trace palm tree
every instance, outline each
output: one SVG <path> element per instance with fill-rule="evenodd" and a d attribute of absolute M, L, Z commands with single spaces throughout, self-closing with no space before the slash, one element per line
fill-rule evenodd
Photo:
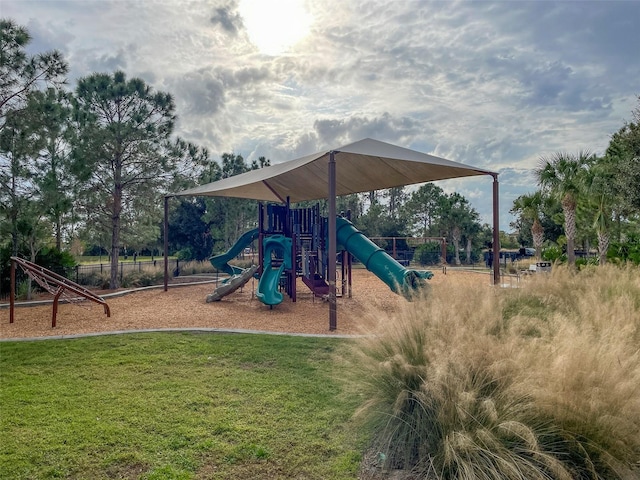
<path fill-rule="evenodd" d="M 542 157 L 539 165 L 535 171 L 539 186 L 548 193 L 560 199 L 564 216 L 564 228 L 567 241 L 567 258 L 569 266 L 575 266 L 576 211 L 578 200 L 583 189 L 584 172 L 593 161 L 594 157 L 590 152 L 580 151 L 577 155 L 564 152 L 558 152 L 548 157 Z"/>
<path fill-rule="evenodd" d="M 514 201 L 514 205 L 511 211 L 513 213 L 520 213 L 521 217 L 526 219 L 532 221 L 531 234 L 532 232 L 533 245 L 536 251 L 536 257 L 539 261 L 541 257 L 542 245 L 544 241 L 545 232 L 540 220 L 540 212 L 543 202 L 542 192 L 539 190 L 534 193 L 522 195 Z"/>
<path fill-rule="evenodd" d="M 596 231 L 598 242 L 599 265 L 606 263 L 606 256 L 609 245 L 610 235 L 610 227 L 614 209 L 613 206 L 622 203 L 616 199 L 615 187 L 613 187 L 615 180 L 617 162 L 610 157 L 605 156 L 597 159 L 585 176 L 585 186 L 593 215 L 593 225 Z"/>
<path fill-rule="evenodd" d="M 598 246 L 599 264 L 603 266 L 606 262 L 606 257 L 609 245 L 610 237 L 609 231 L 610 217 L 610 210 L 608 207 L 605 194 L 601 194 L 594 221 L 594 225 L 596 229 L 598 240 Z"/>

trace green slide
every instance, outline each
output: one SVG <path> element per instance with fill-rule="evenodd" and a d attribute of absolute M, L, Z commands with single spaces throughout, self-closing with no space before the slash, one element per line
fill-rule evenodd
<path fill-rule="evenodd" d="M 256 293 L 256 297 L 263 303 L 271 306 L 280 304 L 283 300 L 283 295 L 278 289 L 280 277 L 285 269 L 291 269 L 292 265 L 291 258 L 292 240 L 282 235 L 274 235 L 264 239 L 263 250 L 264 254 L 263 267 L 263 273 L 259 281 Z M 275 266 L 273 261 L 276 257 L 279 261 L 279 265 Z"/>
<path fill-rule="evenodd" d="M 336 221 L 337 241 L 342 246 L 357 259 L 370 271 L 387 284 L 394 293 L 402 294 L 409 299 L 426 284 L 425 280 L 432 278 L 434 273 L 427 271 L 420 271 L 405 268 L 369 239 L 350 222 L 339 216 Z"/>
<path fill-rule="evenodd" d="M 229 265 L 229 261 L 233 259 L 239 255 L 245 247 L 249 246 L 259 235 L 259 229 L 257 228 L 246 232 L 242 235 L 228 251 L 222 254 L 211 257 L 210 260 L 211 264 L 217 269 L 230 275 L 230 276 L 242 274 L 244 269 L 235 266 Z"/>

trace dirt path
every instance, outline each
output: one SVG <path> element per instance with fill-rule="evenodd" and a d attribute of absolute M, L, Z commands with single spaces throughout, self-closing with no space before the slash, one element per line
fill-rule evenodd
<path fill-rule="evenodd" d="M 369 310 L 385 316 L 407 300 L 392 293 L 385 284 L 369 272 L 362 270 L 353 270 L 353 297 L 338 299 L 338 329 L 330 333 L 328 326 L 328 304 L 321 299 L 315 299 L 306 287 L 299 281 L 297 302 L 293 303 L 286 297 L 283 303 L 271 309 L 256 299 L 252 294 L 258 284 L 250 281 L 242 291 L 238 291 L 215 303 L 205 303 L 205 297 L 214 290 L 214 284 L 173 287 L 166 293 L 162 289 L 146 290 L 119 297 L 107 299 L 112 317 L 106 318 L 102 306 L 88 302 L 79 305 L 61 304 L 58 311 L 56 328 L 51 328 L 52 305 L 16 308 L 14 324 L 9 324 L 9 309 L 0 309 L 0 338 L 16 338 L 39 337 L 131 330 L 169 328 L 206 328 L 239 329 L 312 334 L 358 334 L 372 320 L 362 313 Z M 430 282 L 434 285 L 444 282 L 459 282 L 468 286 L 488 286 L 490 281 L 489 275 L 449 270 L 446 275 L 439 271 Z"/>

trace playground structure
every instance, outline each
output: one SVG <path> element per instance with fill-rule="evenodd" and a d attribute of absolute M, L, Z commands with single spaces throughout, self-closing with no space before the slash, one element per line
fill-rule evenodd
<path fill-rule="evenodd" d="M 272 165 L 164 196 L 164 292 L 168 289 L 169 274 L 168 259 L 169 198 L 184 196 L 209 196 L 243 198 L 267 202 L 295 203 L 326 198 L 328 218 L 337 218 L 336 198 L 345 195 L 454 178 L 477 176 L 488 176 L 492 177 L 493 221 L 493 246 L 499 252 L 499 190 L 498 173 L 368 138 L 364 138 L 355 142 L 335 148 L 330 148 L 285 162 Z M 337 328 L 336 278 L 337 262 L 337 222 L 329 221 L 328 225 L 327 242 L 328 272 L 325 280 L 329 285 L 328 301 L 329 331 Z M 493 284 L 500 285 L 500 266 L 497 259 L 493 258 Z"/>
<path fill-rule="evenodd" d="M 328 250 L 328 218 L 320 215 L 320 204 L 306 208 L 292 208 L 288 202 L 284 205 L 259 203 L 259 227 L 243 234 L 227 252 L 210 258 L 214 267 L 231 275 L 208 297 L 207 301 L 218 300 L 246 283 L 251 276 L 246 271 L 227 263 L 257 239 L 258 243 L 259 265 L 252 267 L 258 280 L 256 296 L 261 302 L 272 307 L 281 303 L 284 298 L 283 291 L 294 303 L 297 298 L 297 278 L 300 277 L 302 281 L 316 297 L 326 298 L 330 293 Z M 431 272 L 407 269 L 362 233 L 346 218 L 336 217 L 337 260 L 341 267 L 341 294 L 351 296 L 351 278 L 352 256 L 362 263 L 366 268 L 388 285 L 391 290 L 410 299 L 420 290 L 433 275 Z M 233 290 L 227 287 L 228 282 L 238 284 Z"/>
<path fill-rule="evenodd" d="M 43 288 L 54 296 L 52 310 L 52 328 L 56 328 L 56 322 L 59 299 L 63 297 L 68 301 L 72 303 L 77 303 L 83 300 L 90 300 L 103 306 L 105 314 L 110 318 L 110 310 L 108 305 L 104 299 L 78 284 L 41 266 L 18 257 L 11 257 L 10 323 L 14 323 L 14 317 L 16 290 L 16 264 L 20 266 L 26 274 Z M 72 292 L 75 296 L 71 295 Z"/>

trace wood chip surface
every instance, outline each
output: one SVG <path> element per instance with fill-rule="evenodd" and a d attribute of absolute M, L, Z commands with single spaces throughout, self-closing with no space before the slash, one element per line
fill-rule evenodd
<path fill-rule="evenodd" d="M 166 293 L 162 288 L 141 290 L 118 297 L 105 298 L 111 310 L 111 316 L 107 318 L 101 305 L 90 302 L 75 304 L 59 304 L 56 328 L 51 327 L 52 305 L 16 306 L 13 324 L 9 323 L 9 308 L 0 308 L 0 339 L 29 338 L 107 332 L 154 329 L 205 328 L 278 332 L 306 334 L 347 335 L 358 334 L 370 328 L 371 316 L 363 313 L 375 311 L 377 317 L 393 312 L 406 300 L 390 291 L 389 287 L 368 271 L 354 268 L 352 278 L 352 298 L 337 298 L 337 330 L 329 331 L 329 307 L 326 301 L 314 297 L 306 286 L 299 280 L 297 286 L 297 301 L 293 302 L 285 295 L 284 302 L 272 308 L 261 303 L 252 292 L 257 288 L 257 280 L 252 280 L 241 290 L 235 292 L 218 302 L 206 303 L 205 298 L 216 288 L 214 283 L 186 286 L 171 286 Z M 441 282 L 457 282 L 480 287 L 489 287 L 491 279 L 488 274 L 457 271 L 450 268 L 445 275 L 439 268 L 430 283 L 435 285 Z"/>

